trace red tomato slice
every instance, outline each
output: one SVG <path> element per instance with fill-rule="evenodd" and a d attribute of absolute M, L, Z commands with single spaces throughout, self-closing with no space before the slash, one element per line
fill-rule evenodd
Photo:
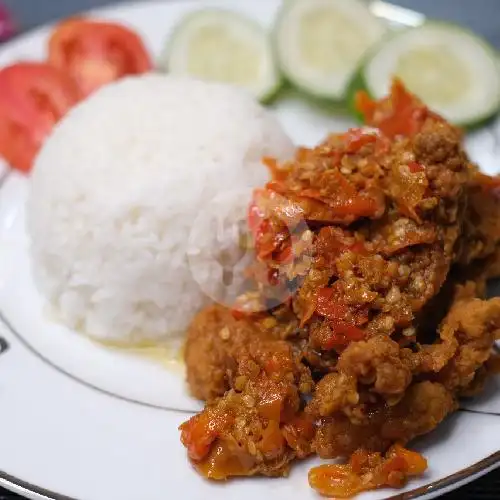
<path fill-rule="evenodd" d="M 62 22 L 56 28 L 49 41 L 49 62 L 56 67 L 65 71 L 75 79 L 83 95 L 86 96 L 102 86 L 128 75 L 145 73 L 152 69 L 152 62 L 144 45 L 138 35 L 126 27 L 111 23 L 95 21 L 78 18 L 74 18 Z"/>
<path fill-rule="evenodd" d="M 0 154 L 9 162 L 11 166 L 25 172 L 30 170 L 35 156 L 56 122 L 79 100 L 80 96 L 78 89 L 72 79 L 55 68 L 45 63 L 22 62 L 3 68 L 0 72 Z"/>

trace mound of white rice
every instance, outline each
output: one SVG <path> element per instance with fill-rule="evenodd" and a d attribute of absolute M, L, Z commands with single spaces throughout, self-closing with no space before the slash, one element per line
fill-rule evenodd
<path fill-rule="evenodd" d="M 32 267 L 38 288 L 68 326 L 103 340 L 129 343 L 172 338 L 184 330 L 194 314 L 208 300 L 202 289 L 211 289 L 208 282 L 219 278 L 198 263 L 196 277 L 190 271 L 186 252 L 192 225 L 212 200 L 223 193 L 261 184 L 269 177 L 260 159 L 264 156 L 288 157 L 294 152 L 291 142 L 271 115 L 244 93 L 228 86 L 169 76 L 150 75 L 123 80 L 103 89 L 75 108 L 57 127 L 45 145 L 35 164 L 28 207 L 28 229 L 31 239 Z M 210 224 L 200 231 L 198 223 L 196 241 L 213 241 Z"/>

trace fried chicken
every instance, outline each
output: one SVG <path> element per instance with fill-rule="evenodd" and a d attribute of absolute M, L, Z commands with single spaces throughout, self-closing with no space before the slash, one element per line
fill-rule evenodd
<path fill-rule="evenodd" d="M 376 407 L 368 413 L 362 424 L 354 423 L 348 416 L 336 413 L 318 420 L 314 446 L 316 453 L 323 458 L 332 458 L 347 457 L 360 448 L 372 451 L 386 451 L 391 444 L 398 442 L 404 444 L 416 437 L 431 431 L 451 412 L 457 408 L 456 398 L 442 384 L 425 381 L 411 385 L 400 402 L 394 406 L 383 405 Z"/>
<path fill-rule="evenodd" d="M 246 321 L 236 321 L 228 309 L 218 305 L 209 307 L 198 314 L 194 319 L 189 330 L 185 350 L 185 361 L 188 368 L 187 373 L 187 381 L 193 396 L 202 400 L 211 401 L 218 397 L 223 396 L 230 387 L 230 380 L 234 377 L 237 367 L 237 360 L 235 354 L 242 346 L 246 346 L 252 338 L 272 339 L 272 335 L 268 330 L 258 328 L 254 322 Z"/>
<path fill-rule="evenodd" d="M 208 404 L 204 411 L 182 425 L 182 440 L 197 468 L 205 475 L 213 479 L 225 479 L 231 476 L 260 474 L 270 476 L 286 475 L 291 461 L 295 458 L 303 458 L 312 452 L 313 421 L 303 414 L 301 395 L 312 393 L 313 385 L 309 370 L 300 361 L 300 355 L 296 353 L 290 344 L 282 340 L 269 340 L 255 335 L 245 322 L 231 320 L 222 328 L 229 328 L 229 333 L 223 335 L 226 341 L 234 338 L 236 343 L 230 351 L 223 347 L 219 354 L 230 357 L 235 369 L 228 368 L 230 389 L 221 397 Z M 218 390 L 220 386 L 209 383 L 210 395 L 214 394 L 214 387 Z M 209 375 L 215 368 L 213 357 L 209 362 Z M 219 331 L 210 331 L 207 335 L 220 336 Z M 198 377 L 195 388 L 200 388 Z M 221 345 L 215 339 L 214 345 Z M 215 314 L 213 309 L 208 314 Z"/>
<path fill-rule="evenodd" d="M 234 378 L 238 368 L 238 362 L 242 355 L 247 353 L 248 345 L 253 341 L 267 341 L 285 339 L 298 327 L 298 321 L 288 311 L 283 308 L 255 317 L 245 317 L 240 314 L 236 315 L 225 307 L 216 304 L 208 307 L 200 312 L 193 320 L 188 331 L 184 354 L 187 367 L 187 379 L 192 395 L 199 399 L 206 401 L 211 401 L 223 395 L 232 387 L 231 383 Z M 238 320 L 235 316 L 242 316 Z"/>
<path fill-rule="evenodd" d="M 419 128 L 412 136 L 387 136 L 382 132 L 352 130 L 342 135 L 332 135 L 321 145 L 311 150 L 301 149 L 294 160 L 282 165 L 272 164 L 273 181 L 256 193 L 251 212 L 258 259 L 276 273 L 278 279 L 297 288 L 291 307 L 303 326 L 307 327 L 309 342 L 304 348 L 307 360 L 317 372 L 328 372 L 334 368 L 338 353 L 351 341 L 378 335 L 409 335 L 415 328 L 415 317 L 440 290 L 455 259 L 467 203 L 468 185 L 474 171 L 461 147 L 461 133 L 434 114 L 422 116 Z M 375 114 L 369 125 L 378 126 L 380 120 Z M 298 245 L 306 239 L 310 245 Z"/>
<path fill-rule="evenodd" d="M 500 211 L 500 181 L 476 172 L 468 186 L 468 205 L 464 225 L 460 250 L 458 260 L 460 264 L 467 265 L 474 261 L 490 259 L 489 264 L 498 262 L 497 254 L 500 241 L 500 219 L 498 215 Z M 494 277 L 496 270 L 489 265 L 489 277 Z"/>
<path fill-rule="evenodd" d="M 295 158 L 283 164 L 265 158 L 273 178 L 264 188 L 256 190 L 249 211 L 249 225 L 255 248 L 255 260 L 247 275 L 254 280 L 256 292 L 239 298 L 237 312 L 215 305 L 198 314 L 189 329 L 186 350 L 188 382 L 194 395 L 207 401 L 206 409 L 181 426 L 181 438 L 193 463 L 204 476 L 215 479 L 258 474 L 269 476 L 286 475 L 292 462 L 314 453 L 323 458 L 351 458 L 348 463 L 311 471 L 310 485 L 324 494 L 351 494 L 384 485 L 401 486 L 408 476 L 425 471 L 425 459 L 400 447 L 433 429 L 458 407 L 458 398 L 479 391 L 496 361 L 492 356 L 493 343 L 500 335 L 500 298 L 486 300 L 486 280 L 500 272 L 500 181 L 478 173 L 463 150 L 461 133 L 422 104 L 396 81 L 388 98 L 375 102 L 362 95 L 357 102 L 370 127 L 332 136 L 314 149 L 299 149 Z M 328 474 L 346 478 L 328 489 Z"/>

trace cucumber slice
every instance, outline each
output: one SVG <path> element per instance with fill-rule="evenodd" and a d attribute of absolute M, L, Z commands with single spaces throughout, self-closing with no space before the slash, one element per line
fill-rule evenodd
<path fill-rule="evenodd" d="M 252 20 L 233 12 L 215 9 L 204 9 L 188 15 L 180 22 L 166 46 L 159 62 L 160 69 L 173 73 L 187 75 L 210 81 L 217 81 L 236 85 L 244 88 L 260 100 L 266 100 L 276 93 L 281 85 L 281 76 L 274 59 L 270 38 L 264 29 Z"/>
<path fill-rule="evenodd" d="M 497 53 L 486 41 L 466 29 L 452 24 L 433 21 L 429 21 L 422 26 L 398 32 L 385 40 L 369 54 L 352 86 L 366 89 L 370 95 L 378 99 L 387 94 L 391 79 L 395 75 L 401 78 L 408 88 L 417 95 L 431 108 L 453 123 L 469 128 L 479 125 L 496 114 L 500 107 L 500 76 Z"/>
<path fill-rule="evenodd" d="M 346 89 L 353 73 L 368 49 L 382 38 L 387 30 L 386 24 L 371 14 L 366 4 L 358 0 L 287 0 L 284 4 L 278 16 L 274 31 L 276 51 L 281 69 L 290 82 L 300 89 L 316 97 L 340 101 L 345 97 Z"/>

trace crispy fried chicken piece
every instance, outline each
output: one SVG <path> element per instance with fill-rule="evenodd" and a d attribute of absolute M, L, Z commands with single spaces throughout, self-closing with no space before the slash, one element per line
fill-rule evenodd
<path fill-rule="evenodd" d="M 188 329 L 184 355 L 187 369 L 187 379 L 192 395 L 202 400 L 209 401 L 224 395 L 226 391 L 230 389 L 238 366 L 238 361 L 250 342 L 254 340 L 272 340 L 285 339 L 299 326 L 296 318 L 290 316 L 290 312 L 285 308 L 275 309 L 272 313 L 265 313 L 254 316 L 244 316 L 240 314 L 238 320 L 232 311 L 222 305 L 212 305 L 203 310 L 196 316 Z"/>
<path fill-rule="evenodd" d="M 258 261 L 265 263 L 278 277 L 278 281 L 297 291 L 292 302 L 293 311 L 309 334 L 309 343 L 304 346 L 304 356 L 317 372 L 327 372 L 334 369 L 338 355 L 350 342 L 379 335 L 410 335 L 417 315 L 441 288 L 455 259 L 466 207 L 469 181 L 474 171 L 461 145 L 462 136 L 458 130 L 430 112 L 414 97 L 397 88 L 392 91 L 407 100 L 407 109 L 413 109 L 422 114 L 419 123 L 413 124 L 411 134 L 396 133 L 394 124 L 377 132 L 355 129 L 341 135 L 333 135 L 316 148 L 299 150 L 294 160 L 280 165 L 268 159 L 273 179 L 265 188 L 257 191 L 251 210 L 250 225 L 254 235 Z M 375 110 L 368 123 L 377 127 L 387 119 L 387 112 L 382 116 Z"/>
<path fill-rule="evenodd" d="M 395 442 L 406 443 L 418 436 L 430 432 L 450 413 L 456 409 L 457 405 L 453 394 L 445 388 L 442 384 L 426 381 L 413 384 L 409 387 L 402 400 L 395 406 L 384 405 L 373 408 L 367 419 L 361 426 L 354 423 L 346 416 L 336 412 L 332 416 L 320 418 L 314 444 L 315 451 L 321 458 L 328 458 L 347 457 L 360 448 L 375 451 L 384 451 Z"/>
<path fill-rule="evenodd" d="M 486 301 L 476 299 L 460 302 L 451 310 L 442 328 L 449 335 L 453 334 L 458 340 L 458 348 L 453 357 L 439 374 L 437 379 L 450 390 L 460 393 L 466 390 L 473 382 L 477 372 L 491 356 L 494 342 L 500 335 L 500 297 Z"/>
<path fill-rule="evenodd" d="M 445 282 L 439 291 L 420 312 L 416 317 L 415 328 L 418 334 L 414 341 L 422 345 L 436 343 L 439 339 L 439 328 L 453 304 L 458 300 L 457 293 L 464 297 L 472 298 L 473 297 L 482 299 L 486 298 L 487 292 L 487 274 L 488 264 L 486 260 L 479 260 L 466 267 L 456 265 L 451 269 Z"/>
<path fill-rule="evenodd" d="M 486 280 L 500 278 L 500 245 L 495 250 L 493 254 L 491 254 L 488 258 L 484 260 L 485 264 L 483 267 L 484 269 L 484 279 Z"/>
<path fill-rule="evenodd" d="M 302 413 L 301 395 L 310 393 L 314 386 L 308 369 L 302 364 L 290 345 L 286 341 L 252 338 L 233 353 L 237 367 L 231 381 L 232 388 L 222 397 L 207 405 L 206 409 L 181 426 L 181 440 L 188 450 L 190 459 L 202 474 L 212 479 L 225 479 L 231 476 L 244 476 L 258 474 L 273 476 L 286 475 L 292 459 L 305 457 L 312 452 L 311 444 L 314 433 L 313 421 Z"/>
<path fill-rule="evenodd" d="M 469 185 L 468 192 L 468 203 L 458 260 L 461 266 L 465 266 L 479 260 L 485 262 L 486 275 L 490 278 L 500 275 L 500 254 L 499 250 L 500 240 L 500 196 L 500 180 L 476 172 Z"/>
<path fill-rule="evenodd" d="M 286 475 L 293 460 L 315 453 L 324 458 L 352 457 L 348 464 L 312 471 L 311 485 L 319 491 L 357 492 L 384 485 L 401 486 L 407 476 L 425 471 L 424 459 L 396 446 L 433 430 L 456 407 L 458 397 L 476 392 L 498 361 L 490 354 L 500 329 L 500 299 L 484 300 L 487 278 L 500 268 L 500 203 L 495 194 L 500 182 L 479 175 L 462 149 L 460 132 L 430 111 L 396 81 L 389 98 L 377 103 L 365 98 L 360 102 L 369 124 L 379 130 L 355 129 L 341 135 L 333 135 L 317 148 L 299 150 L 295 159 L 282 165 L 266 158 L 274 180 L 256 192 L 249 213 L 249 225 L 255 245 L 256 261 L 250 274 L 255 280 L 261 305 L 270 304 L 268 313 L 249 314 L 237 321 L 229 311 L 215 305 L 200 314 L 190 328 L 186 353 L 188 380 L 194 395 L 209 401 L 204 411 L 181 426 L 181 438 L 195 467 L 205 476 L 214 479 L 259 474 L 270 476 Z M 338 491 L 328 481 L 338 473 Z M 241 297 L 240 307 L 256 297 Z"/>
<path fill-rule="evenodd" d="M 202 400 L 211 401 L 215 398 L 223 395 L 230 387 L 230 379 L 237 367 L 234 354 L 243 345 L 247 344 L 252 337 L 263 338 L 272 338 L 272 332 L 265 329 L 259 329 L 255 323 L 250 321 L 237 321 L 232 315 L 230 310 L 222 306 L 214 305 L 200 312 L 194 319 L 189 328 L 185 348 L 185 359 L 187 370 L 187 379 L 192 395 Z"/>
<path fill-rule="evenodd" d="M 467 389 L 473 383 L 477 372 L 491 356 L 494 342 L 500 335 L 500 298 L 482 300 L 475 297 L 476 289 L 472 283 L 464 286 L 459 286 L 454 303 L 439 330 L 439 341 L 431 345 L 423 345 L 419 351 L 410 357 L 414 374 L 434 372 L 438 374 L 435 378 L 449 390 L 459 394 Z"/>
<path fill-rule="evenodd" d="M 389 404 L 393 406 L 402 399 L 407 388 L 412 380 L 409 358 L 411 352 L 407 349 L 401 349 L 399 344 L 386 337 L 375 337 L 366 341 L 354 342 L 349 345 L 339 358 L 335 372 L 327 374 L 318 382 L 312 399 L 307 408 L 307 412 L 316 417 L 326 417 L 341 413 L 349 418 L 351 422 L 362 425 L 369 422 L 370 416 L 370 409 L 376 404 Z"/>
<path fill-rule="evenodd" d="M 466 204 L 467 185 L 471 171 L 468 161 L 460 146 L 460 136 L 454 128 L 439 121 L 427 121 L 423 129 L 412 138 L 396 142 L 384 156 L 373 157 L 386 174 L 379 181 L 386 195 L 387 212 L 380 220 L 359 224 L 354 232 L 333 226 L 322 227 L 314 238 L 312 264 L 299 289 L 294 304 L 294 310 L 308 328 L 310 341 L 305 350 L 305 356 L 313 366 L 321 371 L 331 371 L 337 357 L 330 352 L 342 350 L 349 342 L 372 336 L 402 334 L 408 339 L 415 330 L 418 314 L 440 290 L 454 261 Z M 412 173 L 408 165 L 418 165 Z"/>
<path fill-rule="evenodd" d="M 407 362 L 408 351 L 400 348 L 399 344 L 386 337 L 374 337 L 367 341 L 355 342 L 348 346 L 339 359 L 337 368 L 340 372 L 354 375 L 359 382 L 370 387 L 371 392 L 382 396 L 392 404 L 404 394 L 412 379 L 412 374 Z"/>
<path fill-rule="evenodd" d="M 328 457 L 345 456 L 362 446 L 378 451 L 383 451 L 395 441 L 406 442 L 419 435 L 428 432 L 455 407 L 455 397 L 477 391 L 484 378 L 483 366 L 492 355 L 493 343 L 500 333 L 500 298 L 482 300 L 476 297 L 477 288 L 471 281 L 467 285 L 457 285 L 454 302 L 439 330 L 440 340 L 430 345 L 418 345 L 417 352 L 401 346 L 387 337 L 375 337 L 365 341 L 351 343 L 339 357 L 335 372 L 324 376 L 318 384 L 306 411 L 315 418 L 321 420 L 316 439 L 318 453 Z M 434 382 L 414 382 L 414 377 L 420 377 L 424 374 L 429 374 Z M 425 418 L 429 421 L 428 427 L 424 426 Z"/>

